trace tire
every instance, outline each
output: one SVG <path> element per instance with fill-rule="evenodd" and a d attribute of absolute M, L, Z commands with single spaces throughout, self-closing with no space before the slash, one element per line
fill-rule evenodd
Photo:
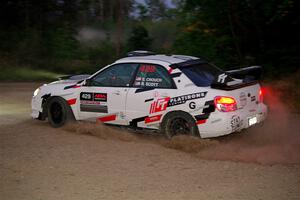
<path fill-rule="evenodd" d="M 184 135 L 199 136 L 199 133 L 198 128 L 194 119 L 191 115 L 185 112 L 177 111 L 169 113 L 164 117 L 164 118 L 161 125 L 161 132 L 169 139 L 176 135 Z"/>
<path fill-rule="evenodd" d="M 54 98 L 50 98 L 47 103 L 47 111 L 48 121 L 52 127 L 57 128 L 62 126 L 68 123 L 76 121 L 72 111 L 70 107 L 64 99 L 60 97 L 52 97 Z"/>

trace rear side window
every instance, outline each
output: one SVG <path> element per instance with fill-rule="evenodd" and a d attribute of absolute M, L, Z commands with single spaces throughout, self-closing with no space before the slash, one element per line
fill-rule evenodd
<path fill-rule="evenodd" d="M 133 85 L 136 87 L 151 88 L 172 88 L 172 81 L 166 69 L 161 66 L 152 64 L 141 64 L 139 68 Z"/>
<path fill-rule="evenodd" d="M 197 86 L 204 87 L 210 86 L 215 79 L 215 77 L 221 73 L 223 72 L 219 69 L 207 63 L 202 63 L 204 64 L 193 65 L 182 68 L 181 67 L 181 71 Z"/>

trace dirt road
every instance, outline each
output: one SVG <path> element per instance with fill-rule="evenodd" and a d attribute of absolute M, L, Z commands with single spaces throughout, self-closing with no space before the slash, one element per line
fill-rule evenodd
<path fill-rule="evenodd" d="M 275 105 L 269 118 L 263 127 L 254 128 L 245 132 L 218 139 L 208 140 L 195 139 L 188 137 L 177 137 L 170 141 L 158 136 L 139 135 L 107 127 L 100 124 L 81 123 L 59 129 L 53 129 L 45 122 L 35 121 L 30 118 L 30 100 L 33 91 L 39 84 L 27 83 L 1 83 L 0 88 L 0 200 L 45 200 L 60 199 L 69 200 L 128 199 L 254 199 L 267 199 L 300 199 L 300 121 L 298 115 L 290 115 L 280 103 L 272 99 Z"/>

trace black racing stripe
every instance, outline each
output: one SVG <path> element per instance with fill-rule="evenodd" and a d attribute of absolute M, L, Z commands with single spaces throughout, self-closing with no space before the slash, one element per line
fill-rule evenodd
<path fill-rule="evenodd" d="M 137 127 L 137 123 L 145 120 L 146 117 L 147 117 L 149 116 L 144 116 L 142 117 L 137 118 L 133 119 L 130 123 L 130 127 L 131 126 Z"/>
<path fill-rule="evenodd" d="M 177 73 L 170 74 L 171 77 L 173 78 L 180 77 L 182 73 L 181 72 L 177 72 Z"/>
<path fill-rule="evenodd" d="M 75 85 L 72 85 L 64 87 L 64 91 L 65 90 L 75 87 L 73 86 L 76 86 L 76 83 Z"/>
<path fill-rule="evenodd" d="M 194 116 L 195 117 L 197 121 L 202 120 L 208 119 L 210 114 L 211 113 L 205 113 L 207 114 L 203 114 Z"/>
<path fill-rule="evenodd" d="M 135 93 L 139 93 L 147 91 L 153 90 L 156 88 L 140 88 L 136 90 Z"/>
<path fill-rule="evenodd" d="M 108 113 L 108 107 L 105 105 L 106 106 L 102 105 L 85 105 L 81 104 L 80 107 L 80 111 L 87 112 L 91 112 L 104 113 Z"/>
<path fill-rule="evenodd" d="M 213 112 L 215 111 L 214 100 L 209 100 L 211 101 L 206 101 L 205 104 L 205 106 L 209 106 L 205 108 L 204 108 L 202 112 L 204 114 L 197 115 L 193 117 L 195 117 L 197 121 L 202 120 L 208 119 L 212 111 Z"/>
<path fill-rule="evenodd" d="M 153 98 L 149 99 L 146 99 L 145 102 L 153 101 L 155 99 Z"/>
<path fill-rule="evenodd" d="M 210 100 L 212 101 L 207 101 L 205 102 L 205 106 L 209 106 L 203 109 L 203 113 L 210 113 L 215 111 L 215 109 L 214 100 Z"/>

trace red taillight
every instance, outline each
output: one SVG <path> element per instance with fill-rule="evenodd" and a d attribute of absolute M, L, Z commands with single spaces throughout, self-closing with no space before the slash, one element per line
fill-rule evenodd
<path fill-rule="evenodd" d="M 261 88 L 260 87 L 259 94 L 259 102 L 262 103 L 263 101 L 263 92 Z"/>
<path fill-rule="evenodd" d="M 233 97 L 217 96 L 214 100 L 215 106 L 219 111 L 224 112 L 228 112 L 237 110 L 237 105 L 235 99 Z"/>

